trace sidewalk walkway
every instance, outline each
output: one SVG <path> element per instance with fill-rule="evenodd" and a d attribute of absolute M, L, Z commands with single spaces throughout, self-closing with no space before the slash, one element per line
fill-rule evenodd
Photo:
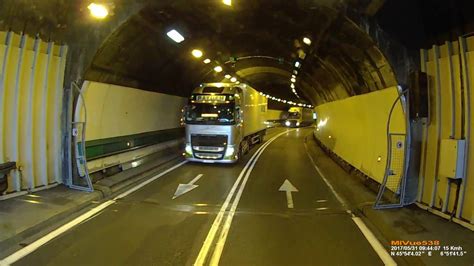
<path fill-rule="evenodd" d="M 372 208 L 374 201 L 376 197 L 376 193 L 370 189 L 363 183 L 359 177 L 350 174 L 344 170 L 336 163 L 324 153 L 322 149 L 316 143 L 312 135 L 307 136 L 307 146 L 310 154 L 320 169 L 332 185 L 347 201 L 352 211 L 363 219 L 390 253 L 390 240 L 418 241 L 439 240 L 442 246 L 461 246 L 464 251 L 468 252 L 461 257 L 452 257 L 440 256 L 439 252 L 432 252 L 431 258 L 427 254 L 420 257 L 403 257 L 402 260 L 407 265 L 458 265 L 468 265 L 472 266 L 474 262 L 474 232 L 457 224 L 423 210 L 418 207 L 414 204 L 407 207 L 398 209 L 376 210 Z"/>
<path fill-rule="evenodd" d="M 0 201 L 0 259 L 27 245 L 29 243 L 52 231 L 73 218 L 93 208 L 99 204 L 104 200 L 114 196 L 126 188 L 160 172 L 183 159 L 175 155 L 166 157 L 120 173 L 114 176 L 109 177 L 94 184 L 95 191 L 90 193 L 70 189 L 61 184 L 53 188 Z"/>

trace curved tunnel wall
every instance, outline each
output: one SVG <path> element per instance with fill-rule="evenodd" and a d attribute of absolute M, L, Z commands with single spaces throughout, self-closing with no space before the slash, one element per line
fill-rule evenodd
<path fill-rule="evenodd" d="M 86 81 L 82 88 L 87 110 L 86 145 L 86 153 L 88 160 L 88 167 L 92 172 L 115 165 L 130 161 L 139 157 L 145 156 L 156 151 L 155 146 L 161 143 L 173 141 L 184 137 L 184 129 L 180 126 L 181 110 L 186 102 L 186 98 L 159 93 L 140 90 L 134 88 L 102 83 Z M 81 114 L 81 120 L 84 121 L 84 113 L 79 102 L 76 114 Z"/>
<path fill-rule="evenodd" d="M 45 42 L 37 38 L 13 33 L 0 31 L 0 163 L 11 162 L 16 162 L 18 168 L 10 172 L 7 191 L 11 193 L 23 190 L 33 190 L 53 184 L 62 182 L 61 165 L 63 148 L 61 141 L 62 137 L 60 129 L 62 125 L 61 117 L 64 73 L 67 51 L 67 46 L 56 45 L 52 42 Z"/>
<path fill-rule="evenodd" d="M 387 153 L 387 123 L 391 106 L 399 96 L 397 87 L 391 87 L 386 89 L 321 105 L 315 108 L 318 117 L 315 137 L 325 146 L 354 167 L 381 184 L 385 172 Z M 399 100 L 393 111 L 390 126 L 390 132 L 406 134 L 406 121 L 404 111 Z M 389 187 L 389 189 L 395 190 L 397 187 Z"/>

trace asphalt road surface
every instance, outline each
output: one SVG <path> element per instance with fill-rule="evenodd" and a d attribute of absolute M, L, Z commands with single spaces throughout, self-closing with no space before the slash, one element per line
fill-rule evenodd
<path fill-rule="evenodd" d="M 254 147 L 239 164 L 231 165 L 186 163 L 123 198 L 118 199 L 98 213 L 45 244 L 16 262 L 14 265 L 189 265 L 195 264 L 246 265 L 383 265 L 382 260 L 354 221 L 352 214 L 347 211 L 334 191 L 327 184 L 315 168 L 306 151 L 304 139 L 311 133 L 311 128 L 292 130 L 277 128 L 269 130 L 264 143 Z M 182 194 L 174 194 L 180 184 Z M 323 173 L 329 177 L 331 173 Z"/>

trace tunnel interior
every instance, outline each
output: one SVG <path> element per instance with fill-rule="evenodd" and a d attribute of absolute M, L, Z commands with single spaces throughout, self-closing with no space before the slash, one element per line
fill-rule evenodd
<path fill-rule="evenodd" d="M 49 224 L 35 213 L 47 212 L 55 218 L 64 216 L 50 210 L 77 204 L 88 213 L 77 221 L 78 230 L 59 238 L 61 232 L 36 254 L 24 255 L 27 262 L 53 246 L 53 259 L 80 260 L 105 248 L 111 253 L 90 257 L 91 261 L 125 258 L 134 263 L 150 258 L 166 263 L 203 265 L 206 260 L 217 266 L 222 254 L 224 264 L 312 264 L 323 257 L 335 264 L 367 265 L 388 258 L 389 242 L 364 225 L 362 219 L 381 224 L 380 233 L 398 239 L 441 239 L 442 243 L 451 238 L 474 248 L 474 240 L 454 225 L 474 229 L 474 174 L 472 86 L 474 82 L 474 0 L 221 0 L 0 0 L 0 202 L 12 198 L 17 207 L 0 208 L 9 216 L 0 222 L 0 234 L 22 223 Z M 97 3 L 109 13 L 98 19 L 90 6 Z M 225 242 L 241 245 L 231 253 L 222 253 Z M 139 243 L 148 252 L 145 256 L 130 246 Z M 340 257 L 340 247 L 354 254 Z M 25 248 L 32 252 L 37 246 L 33 242 Z M 235 212 L 234 231 L 229 231 Z M 55 253 L 73 242 L 70 249 Z M 12 233 L 12 243 L 21 238 Z M 248 226 L 238 227 L 247 218 Z M 130 242 L 137 235 L 144 238 Z"/>
<path fill-rule="evenodd" d="M 200 82 L 214 82 L 224 80 L 227 73 L 267 94 L 283 99 L 316 105 L 397 85 L 397 78 L 389 62 L 374 40 L 330 1 L 326 3 L 307 1 L 238 1 L 230 8 L 216 1 L 187 1 L 168 4 L 149 4 L 125 22 L 104 41 L 85 74 L 85 79 L 109 83 L 127 85 L 144 89 L 187 97 Z M 186 39 L 181 43 L 176 43 L 164 34 L 172 29 L 179 31 Z M 193 58 L 190 52 L 194 49 L 200 49 L 205 53 L 201 59 Z M 270 100 L 270 108 L 283 109 L 286 105 Z M 291 77 L 296 74 L 295 92 L 291 87 Z M 212 69 L 220 64 L 225 70 L 218 73 Z M 211 63 L 202 63 L 205 58 L 211 59 Z M 307 38 L 311 41 L 305 44 L 303 38 Z M 300 67 L 295 67 L 296 62 L 300 63 Z"/>

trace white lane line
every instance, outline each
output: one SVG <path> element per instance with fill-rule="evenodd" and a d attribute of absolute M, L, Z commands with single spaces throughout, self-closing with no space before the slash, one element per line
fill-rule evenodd
<path fill-rule="evenodd" d="M 37 249 L 51 240 L 69 230 L 78 224 L 86 220 L 90 217 L 101 211 L 115 202 L 116 201 L 110 200 L 101 204 L 67 223 L 48 234 L 25 247 L 12 254 L 0 261 L 0 265 L 10 265 L 15 262 L 36 250 Z"/>
<path fill-rule="evenodd" d="M 355 216 L 348 208 L 348 206 L 343 198 L 338 194 L 322 172 L 319 168 L 315 163 L 313 159 L 309 153 L 308 148 L 306 142 L 304 143 L 307 155 L 310 159 L 313 166 L 326 184 L 334 194 L 339 202 L 342 204 L 348 214 L 350 214 L 352 219 L 361 231 L 369 243 L 380 258 L 383 261 L 384 265 L 388 265 L 392 266 L 398 264 L 394 260 L 389 254 L 388 252 L 378 240 L 375 236 L 365 224 L 361 218 Z"/>
<path fill-rule="evenodd" d="M 308 148 L 306 142 L 304 144 L 307 155 L 309 158 L 313 166 L 318 173 L 326 184 L 328 186 L 342 206 L 347 209 L 348 207 L 348 206 L 345 201 L 328 181 L 325 176 L 319 168 L 314 161 L 312 157 L 309 153 Z"/>
<path fill-rule="evenodd" d="M 142 183 L 141 183 L 127 191 L 115 197 L 113 200 L 117 200 L 125 197 L 138 190 L 143 187 L 159 178 L 164 175 L 187 163 L 187 161 L 184 161 L 174 166 L 147 180 Z"/>
<path fill-rule="evenodd" d="M 10 265 L 16 262 L 22 258 L 33 252 L 48 242 L 71 229 L 77 225 L 82 223 L 95 216 L 103 210 L 116 202 L 116 200 L 124 197 L 130 194 L 153 181 L 177 168 L 185 164 L 187 162 L 185 161 L 178 164 L 155 176 L 123 193 L 111 200 L 109 200 L 97 206 L 76 218 L 69 222 L 63 225 L 44 236 L 33 242 L 27 246 L 19 250 L 5 258 L 0 261 L 0 266 L 5 266 Z"/>
<path fill-rule="evenodd" d="M 213 243 L 220 226 L 223 220 L 223 218 L 231 200 L 233 197 L 245 173 L 250 166 L 250 165 L 254 165 L 253 161 L 264 148 L 272 141 L 278 137 L 282 134 L 286 133 L 286 131 L 270 139 L 257 150 L 243 168 L 226 198 L 209 231 L 198 255 L 193 265 L 204 265 L 210 249 Z"/>
<path fill-rule="evenodd" d="M 260 150 L 265 147 L 264 143 L 257 151 L 246 164 L 240 173 L 233 185 L 213 223 L 203 244 L 194 265 L 204 265 L 207 255 L 217 232 L 221 223 L 226 210 L 240 182 L 245 172 L 251 164 L 253 159 L 257 156 Z"/>
<path fill-rule="evenodd" d="M 243 181 L 235 198 L 233 202 L 230 210 L 221 231 L 214 250 L 210 263 L 210 265 L 217 266 L 219 263 L 226 241 L 232 222 L 234 216 L 243 191 L 251 173 L 260 156 L 261 156 L 266 148 L 275 140 L 282 135 L 295 130 L 288 130 L 277 135 L 265 143 L 262 149 L 258 151 L 258 154 L 253 161 L 252 164 L 246 173 Z"/>
<path fill-rule="evenodd" d="M 383 261 L 384 265 L 388 265 L 392 266 L 397 264 L 387 251 L 374 235 L 362 220 L 362 219 L 353 215 L 352 219 L 354 222 L 359 228 L 374 250 L 378 255 L 381 259 Z"/>

